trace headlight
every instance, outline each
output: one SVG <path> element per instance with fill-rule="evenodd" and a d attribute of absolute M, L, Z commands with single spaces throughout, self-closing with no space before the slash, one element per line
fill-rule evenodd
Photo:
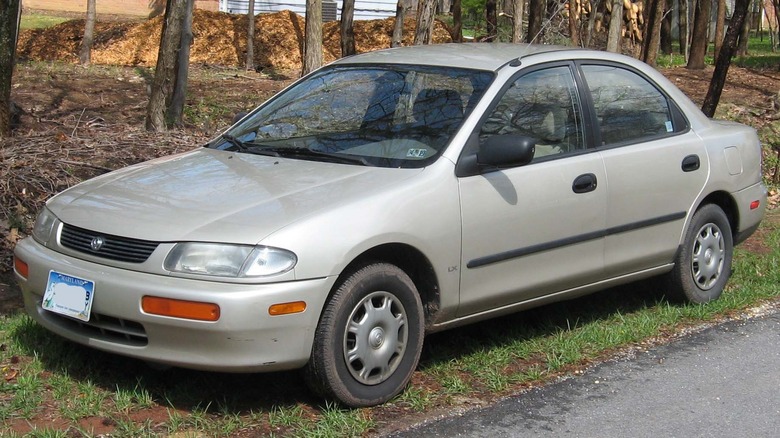
<path fill-rule="evenodd" d="M 177 272 L 225 277 L 260 277 L 284 273 L 292 269 L 297 261 L 297 257 L 290 251 L 272 247 L 190 242 L 177 244 L 165 259 L 164 266 L 166 270 Z"/>
<path fill-rule="evenodd" d="M 57 218 L 50 212 L 48 208 L 44 207 L 37 217 L 32 232 L 32 234 L 35 240 L 45 246 L 51 237 L 55 223 Z"/>

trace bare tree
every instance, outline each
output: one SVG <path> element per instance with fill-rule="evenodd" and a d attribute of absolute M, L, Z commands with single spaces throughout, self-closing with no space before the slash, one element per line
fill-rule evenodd
<path fill-rule="evenodd" d="M 537 39 L 541 36 L 542 30 L 542 23 L 545 11 L 546 11 L 546 0 L 529 0 L 528 15 L 528 28 L 526 36 L 526 42 L 530 43 L 537 42 Z"/>
<path fill-rule="evenodd" d="M 81 65 L 86 65 L 90 64 L 91 52 L 94 39 L 94 30 L 96 18 L 96 0 L 87 0 L 87 6 L 85 27 L 84 34 L 81 44 L 79 57 Z"/>
<path fill-rule="evenodd" d="M 678 0 L 679 4 L 679 30 L 680 52 L 684 56 L 686 60 L 688 59 L 690 35 L 689 16 L 689 0 Z"/>
<path fill-rule="evenodd" d="M 590 12 L 588 18 L 587 32 L 585 40 L 585 47 L 591 47 L 593 39 L 594 32 L 597 15 L 597 11 L 601 5 L 602 0 L 590 0 Z"/>
<path fill-rule="evenodd" d="M 245 69 L 248 71 L 255 71 L 254 52 L 255 26 L 255 0 L 248 0 L 248 8 L 247 17 L 248 21 L 247 34 L 247 41 L 246 64 Z"/>
<path fill-rule="evenodd" d="M 674 0 L 667 0 L 661 25 L 661 32 L 660 49 L 663 54 L 671 55 L 673 50 L 672 27 L 672 13 L 674 4 Z"/>
<path fill-rule="evenodd" d="M 391 47 L 401 47 L 403 40 L 403 26 L 405 18 L 407 8 L 404 4 L 404 0 L 398 0 L 396 9 L 396 13 L 391 44 Z"/>
<path fill-rule="evenodd" d="M 665 3 L 665 0 L 648 0 L 646 12 L 645 28 L 641 53 L 641 59 L 646 63 L 655 67 L 660 44 L 660 33 Z"/>
<path fill-rule="evenodd" d="M 148 131 L 165 131 L 169 126 L 166 119 L 167 109 L 172 97 L 176 79 L 176 68 L 178 53 L 181 46 L 182 29 L 187 7 L 189 0 L 167 0 L 160 44 L 154 78 L 152 83 L 150 99 L 148 104 L 145 125 Z"/>
<path fill-rule="evenodd" d="M 432 40 L 434 12 L 436 7 L 436 0 L 419 0 L 417 14 L 417 25 L 413 45 L 430 44 Z"/>
<path fill-rule="evenodd" d="M 485 17 L 487 26 L 486 27 L 487 34 L 484 41 L 496 41 L 498 33 L 497 10 L 497 0 L 485 0 Z"/>
<path fill-rule="evenodd" d="M 305 75 L 315 70 L 321 66 L 323 62 L 323 47 L 322 43 L 323 39 L 322 28 L 322 0 L 306 0 L 305 36 L 304 49 L 303 69 L 302 74 Z"/>
<path fill-rule="evenodd" d="M 708 40 L 707 36 L 711 13 L 712 0 L 698 0 L 695 7 L 694 24 L 690 48 L 690 54 L 687 65 L 687 69 L 704 69 L 705 65 L 705 57 L 708 45 Z"/>
<path fill-rule="evenodd" d="M 15 50 L 17 41 L 20 15 L 21 15 L 21 0 L 0 0 L 0 138 L 4 138 L 10 136 L 11 132 L 12 103 L 10 97 L 11 86 L 15 60 Z"/>
<path fill-rule="evenodd" d="M 344 0 L 342 6 L 342 11 L 340 19 L 341 54 L 343 57 L 352 55 L 356 53 L 353 25 L 354 11 L 354 6 L 355 0 Z"/>
<path fill-rule="evenodd" d="M 747 16 L 750 0 L 735 0 L 734 7 L 730 24 L 726 32 L 720 54 L 717 58 L 714 72 L 701 110 L 709 117 L 713 117 L 718 104 L 732 58 L 735 52 L 739 33 L 740 33 Z"/>
<path fill-rule="evenodd" d="M 463 42 L 462 23 L 462 0 L 453 0 L 452 7 L 453 23 L 452 34 L 453 42 L 461 43 Z"/>
<path fill-rule="evenodd" d="M 570 36 L 572 46 L 581 46 L 581 41 L 579 28 L 580 16 L 579 5 L 575 5 L 573 1 L 569 1 L 569 10 L 568 25 Z"/>
<path fill-rule="evenodd" d="M 525 0 L 512 0 L 512 9 L 513 13 L 512 28 L 512 43 L 520 43 L 522 39 L 523 21 Z"/>
<path fill-rule="evenodd" d="M 618 53 L 620 50 L 620 44 L 623 22 L 623 0 L 606 0 L 612 2 L 612 8 L 609 25 L 607 45 L 607 51 Z"/>
<path fill-rule="evenodd" d="M 750 15 L 751 13 L 749 8 L 745 20 L 743 21 L 741 31 L 738 38 L 738 42 L 736 54 L 738 56 L 744 56 L 748 55 L 748 47 L 750 28 L 751 24 Z"/>
<path fill-rule="evenodd" d="M 182 23 L 180 48 L 178 52 L 175 68 L 175 78 L 174 91 L 169 105 L 168 106 L 166 118 L 169 126 L 182 126 L 182 120 L 183 112 L 186 101 L 186 95 L 190 50 L 193 40 L 192 27 L 194 3 L 195 0 L 187 0 L 184 18 Z"/>
<path fill-rule="evenodd" d="M 717 7 L 716 26 L 714 40 L 714 50 L 715 58 L 717 59 L 722 46 L 724 35 L 725 26 L 726 8 L 726 0 L 717 0 Z"/>

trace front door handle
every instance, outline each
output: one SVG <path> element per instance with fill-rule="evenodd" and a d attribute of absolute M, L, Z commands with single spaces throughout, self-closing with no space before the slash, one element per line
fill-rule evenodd
<path fill-rule="evenodd" d="M 573 192 L 578 194 L 585 193 L 593 191 L 597 188 L 597 179 L 595 175 L 591 173 L 587 173 L 579 176 L 574 180 L 572 187 Z"/>
<path fill-rule="evenodd" d="M 700 168 L 700 161 L 699 156 L 694 154 L 695 155 L 688 155 L 683 159 L 681 167 L 684 172 L 689 172 L 697 170 Z"/>

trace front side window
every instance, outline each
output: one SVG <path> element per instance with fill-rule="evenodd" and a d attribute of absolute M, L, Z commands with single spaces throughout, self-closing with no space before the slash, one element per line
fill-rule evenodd
<path fill-rule="evenodd" d="M 268 154 L 313 160 L 344 160 L 358 164 L 392 167 L 418 167 L 428 164 L 440 155 L 493 78 L 493 73 L 462 69 L 391 65 L 387 66 L 334 67 L 322 70 L 295 85 L 262 107 L 209 145 L 214 148 L 236 150 L 249 153 Z"/>
<path fill-rule="evenodd" d="M 510 134 L 524 136 L 534 139 L 535 149 L 534 161 L 552 156 L 577 151 L 585 148 L 585 142 L 581 108 L 573 78 L 569 67 L 561 66 L 531 72 L 517 79 L 506 91 L 480 130 L 480 136 L 482 140 L 492 135 Z"/>
<path fill-rule="evenodd" d="M 655 87 L 645 79 L 632 71 L 609 65 L 583 65 L 581 68 L 590 91 L 600 128 L 602 144 L 607 145 L 638 141 L 675 132 L 673 120 L 667 98 Z"/>

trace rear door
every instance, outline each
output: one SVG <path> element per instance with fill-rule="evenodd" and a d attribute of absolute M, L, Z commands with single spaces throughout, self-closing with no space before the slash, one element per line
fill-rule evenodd
<path fill-rule="evenodd" d="M 671 262 L 675 254 L 688 212 L 706 182 L 709 170 L 704 144 L 696 134 L 690 130 L 682 113 L 661 88 L 639 72 L 621 65 L 583 62 L 580 67 L 591 96 L 599 130 L 595 134 L 604 162 L 609 183 L 606 220 L 605 267 L 607 275 L 611 277 L 641 271 Z"/>

